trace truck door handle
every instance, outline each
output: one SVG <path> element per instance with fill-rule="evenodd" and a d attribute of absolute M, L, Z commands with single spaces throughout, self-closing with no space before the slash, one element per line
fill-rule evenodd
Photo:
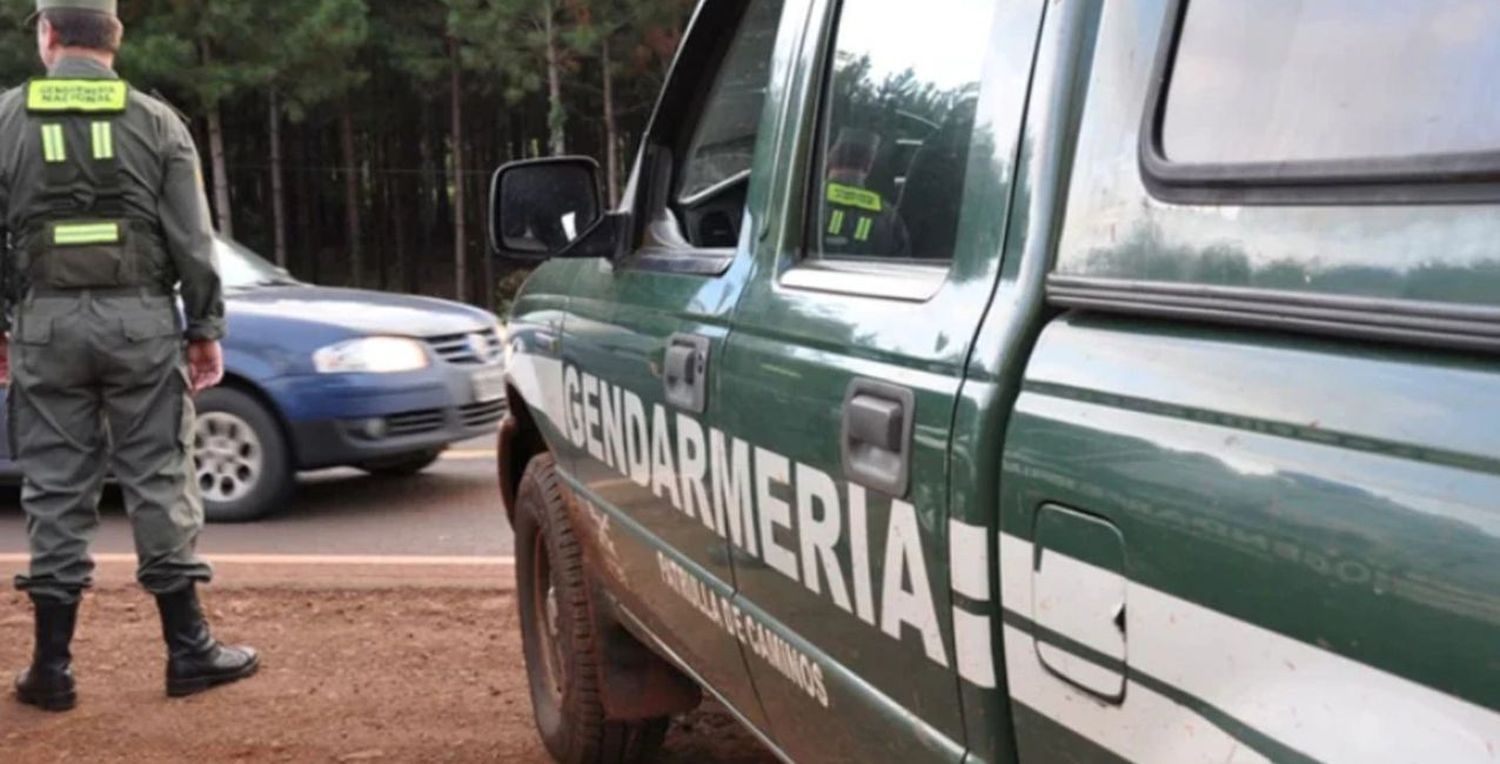
<path fill-rule="evenodd" d="M 915 407 L 915 395 L 911 390 L 875 380 L 855 379 L 849 386 L 843 407 L 842 452 L 846 478 L 852 482 L 894 497 L 905 497 L 909 487 Z"/>
<path fill-rule="evenodd" d="M 685 334 L 676 334 L 669 338 L 663 361 L 663 381 L 666 399 L 669 404 L 691 413 L 702 414 L 706 409 L 706 397 L 708 369 L 711 344 L 709 338 Z"/>

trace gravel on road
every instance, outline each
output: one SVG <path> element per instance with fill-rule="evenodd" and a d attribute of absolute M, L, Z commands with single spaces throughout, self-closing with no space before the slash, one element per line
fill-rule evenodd
<path fill-rule="evenodd" d="M 163 690 L 163 656 L 155 607 L 146 594 L 123 586 L 91 593 L 85 601 L 74 649 L 81 704 L 71 714 L 48 714 L 19 705 L 9 694 L 8 670 L 0 701 L 0 760 L 12 764 L 63 761 L 116 762 L 548 762 L 533 726 L 512 594 L 474 589 L 309 590 L 205 590 L 204 601 L 220 639 L 251 643 L 263 652 L 262 673 L 242 683 L 184 700 L 167 700 Z M 727 713 L 710 705 L 675 722 L 660 761 L 758 764 L 773 761 Z M 31 610 L 22 595 L 0 594 L 0 669 L 21 669 L 30 658 Z"/>

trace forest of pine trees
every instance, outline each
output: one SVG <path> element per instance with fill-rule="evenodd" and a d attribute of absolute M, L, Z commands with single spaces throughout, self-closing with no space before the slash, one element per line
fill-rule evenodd
<path fill-rule="evenodd" d="M 570 153 L 594 155 L 608 171 L 612 197 L 623 181 L 694 0 L 120 0 L 127 39 L 117 67 L 135 88 L 162 95 L 189 118 L 203 156 L 208 193 L 221 231 L 284 265 L 301 278 L 321 283 L 434 294 L 499 308 L 518 279 L 487 257 L 485 209 L 490 175 L 499 164 L 512 159 Z M 40 74 L 32 29 L 22 27 L 34 0 L 0 0 L 0 89 Z"/>

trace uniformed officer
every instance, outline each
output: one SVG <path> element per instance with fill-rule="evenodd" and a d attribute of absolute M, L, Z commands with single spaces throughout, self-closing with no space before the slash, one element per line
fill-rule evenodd
<path fill-rule="evenodd" d="M 910 246 L 906 228 L 895 208 L 878 192 L 868 188 L 869 177 L 879 156 L 880 136 L 868 130 L 845 128 L 828 152 L 823 247 L 823 254 L 871 257 L 910 258 Z"/>
<path fill-rule="evenodd" d="M 116 0 L 37 0 L 37 39 L 47 76 L 0 96 L 0 224 L 9 232 L 11 271 L 21 280 L 6 343 L 13 452 L 25 477 L 23 493 L 32 557 L 29 574 L 16 579 L 35 604 L 36 640 L 33 664 L 15 682 L 19 701 L 51 710 L 68 710 L 77 702 L 69 652 L 82 591 L 91 585 L 93 565 L 88 548 L 98 522 L 97 505 L 106 474 L 113 474 L 124 494 L 139 558 L 138 580 L 157 600 L 168 650 L 167 691 L 176 697 L 249 676 L 259 667 L 254 650 L 221 646 L 210 636 L 194 587 L 211 578 L 211 568 L 194 554 L 204 514 L 192 467 L 193 395 L 222 379 L 223 302 L 199 160 L 188 129 L 169 107 L 128 87 L 111 69 L 122 35 Z M 179 287 L 185 325 L 176 305 Z"/>

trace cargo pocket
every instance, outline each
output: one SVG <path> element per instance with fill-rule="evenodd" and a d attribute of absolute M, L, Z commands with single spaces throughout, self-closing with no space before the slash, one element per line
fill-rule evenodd
<path fill-rule="evenodd" d="M 132 259 L 129 255 L 129 226 L 120 221 L 76 221 L 49 223 L 43 244 L 44 250 L 39 256 L 40 285 L 54 289 L 118 288 L 133 285 L 136 280 Z"/>
<path fill-rule="evenodd" d="M 19 372 L 24 375 L 23 379 L 35 379 L 44 369 L 39 366 L 41 349 L 52 342 L 54 318 L 45 315 L 23 314 L 19 318 L 13 337 L 14 341 L 11 347 L 11 394 L 13 398 L 18 382 L 17 376 Z"/>
<path fill-rule="evenodd" d="M 120 350 L 119 359 L 129 367 L 142 374 L 157 375 L 180 371 L 184 366 L 182 332 L 174 311 L 162 310 L 144 314 L 128 315 L 121 319 L 122 334 L 129 346 Z"/>
<path fill-rule="evenodd" d="M 179 362 L 167 384 L 166 391 L 176 402 L 176 441 L 178 460 L 175 469 L 180 471 L 180 476 L 183 486 L 183 502 L 179 505 L 187 514 L 184 525 L 200 530 L 205 520 L 205 512 L 202 494 L 202 486 L 198 478 L 196 455 L 196 440 L 197 408 L 190 391 L 191 387 L 185 363 Z"/>
<path fill-rule="evenodd" d="M 45 345 L 50 343 L 52 336 L 53 318 L 45 316 L 24 316 L 20 319 L 15 341 L 23 345 Z"/>
<path fill-rule="evenodd" d="M 175 314 L 170 312 L 163 312 L 142 316 L 135 316 L 122 319 L 122 328 L 125 338 L 133 342 L 142 342 L 153 339 L 179 336 L 182 331 L 178 324 Z"/>
<path fill-rule="evenodd" d="M 6 435 L 6 443 L 9 457 L 13 463 L 20 463 L 20 447 L 18 435 L 17 415 L 17 396 L 21 394 L 13 382 L 7 391 L 6 400 L 6 414 L 7 418 Z"/>

